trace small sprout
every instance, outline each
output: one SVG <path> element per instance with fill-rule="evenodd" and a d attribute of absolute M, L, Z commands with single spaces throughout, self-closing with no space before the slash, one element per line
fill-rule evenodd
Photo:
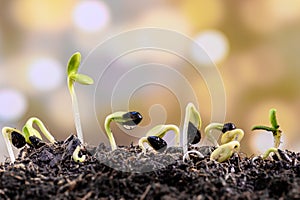
<path fill-rule="evenodd" d="M 26 143 L 31 144 L 31 142 L 29 138 L 30 136 L 34 136 L 41 140 L 42 140 L 42 138 L 39 132 L 34 128 L 33 127 L 34 122 L 39 128 L 44 135 L 51 143 L 55 143 L 56 142 L 54 138 L 51 133 L 47 130 L 45 126 L 41 120 L 35 117 L 31 117 L 26 123 L 23 128 L 22 130 L 24 134 L 26 142 Z"/>
<path fill-rule="evenodd" d="M 263 160 L 264 158 L 264 161 L 267 157 L 268 158 L 271 153 L 275 153 L 279 160 L 281 160 L 281 156 L 279 155 L 278 150 L 277 148 L 272 147 L 268 149 L 267 149 L 265 153 L 261 156 Z"/>
<path fill-rule="evenodd" d="M 199 158 L 203 159 L 204 157 L 204 155 L 198 151 L 194 150 L 190 150 L 192 151 L 188 151 L 184 154 L 183 158 L 183 162 L 187 161 L 185 160 L 190 160 L 189 154 L 196 154 Z"/>
<path fill-rule="evenodd" d="M 240 142 L 242 139 L 244 135 L 244 131 L 241 129 L 233 129 L 235 130 L 230 130 L 224 133 L 223 134 L 221 138 L 221 144 L 225 144 L 232 141 L 236 141 Z"/>
<path fill-rule="evenodd" d="M 280 127 L 277 122 L 276 115 L 276 110 L 274 109 L 270 109 L 269 114 L 269 118 L 271 125 L 271 127 L 261 125 L 252 127 L 252 130 L 263 130 L 268 131 L 273 133 L 274 141 L 274 147 L 277 148 L 278 148 L 281 142 L 281 140 L 280 142 L 282 131 L 278 128 Z"/>
<path fill-rule="evenodd" d="M 219 162 L 223 162 L 227 160 L 232 156 L 234 152 L 237 152 L 240 146 L 240 143 L 237 141 L 231 141 L 231 142 L 224 144 L 220 146 L 211 153 L 210 160 L 215 160 Z"/>
<path fill-rule="evenodd" d="M 12 162 L 16 161 L 15 160 L 11 144 L 12 144 L 17 148 L 21 148 L 25 146 L 27 144 L 33 146 L 34 148 L 38 148 L 43 145 L 44 145 L 44 143 L 40 134 L 34 127 L 33 129 L 33 124 L 36 123 L 40 130 L 51 143 L 52 143 L 56 142 L 54 138 L 45 127 L 42 121 L 35 117 L 31 117 L 26 123 L 23 128 L 22 132 L 14 128 L 6 127 L 3 128 L 2 131 L 11 161 Z"/>
<path fill-rule="evenodd" d="M 114 137 L 111 131 L 110 124 L 113 121 L 122 125 L 125 129 L 130 130 L 134 128 L 140 123 L 142 119 L 142 115 L 138 112 L 135 111 L 131 112 L 116 112 L 111 114 L 106 117 L 104 125 L 112 150 L 115 150 L 117 147 Z"/>
<path fill-rule="evenodd" d="M 79 156 L 80 150 L 82 149 L 81 145 L 78 145 L 74 151 L 72 155 L 73 160 L 76 162 L 84 162 L 86 158 L 86 156 L 85 155 Z"/>
<path fill-rule="evenodd" d="M 26 145 L 25 138 L 22 133 L 18 130 L 13 128 L 7 127 L 3 127 L 2 130 L 2 132 L 5 142 L 10 158 L 11 162 L 14 163 L 15 161 L 15 157 L 13 151 L 11 143 L 12 144 L 17 148 L 21 148 Z"/>
<path fill-rule="evenodd" d="M 168 125 L 158 125 L 153 128 L 147 132 L 146 136 L 156 136 L 162 138 L 163 138 L 168 131 L 174 131 L 175 135 L 176 145 L 179 146 L 180 144 L 180 132 L 179 128 L 175 125 L 170 124 Z"/>
<path fill-rule="evenodd" d="M 142 137 L 139 141 L 139 147 L 142 149 L 143 153 L 146 153 L 146 148 L 144 147 L 144 143 L 148 143 L 153 149 L 159 152 L 163 152 L 167 148 L 167 144 L 166 141 L 161 138 L 157 136 L 148 136 L 146 137 Z"/>
<path fill-rule="evenodd" d="M 218 123 L 210 123 L 205 129 L 205 134 L 208 139 L 214 146 L 218 147 L 219 145 L 216 139 L 211 135 L 212 130 L 217 130 L 222 131 L 223 134 L 228 132 L 231 131 L 235 130 L 236 128 L 235 124 L 231 123 L 224 123 L 226 124 Z M 225 137 L 227 137 L 226 135 Z M 223 142 L 222 144 L 224 144 Z"/>
<path fill-rule="evenodd" d="M 201 129 L 201 125 L 202 123 L 200 115 L 193 103 L 190 103 L 186 106 L 184 123 L 183 128 L 183 152 L 184 156 L 186 154 L 188 150 L 188 146 L 191 144 L 195 144 L 200 142 L 201 136 L 201 134 L 199 130 Z"/>
<path fill-rule="evenodd" d="M 86 75 L 82 74 L 78 74 L 78 70 L 81 60 L 81 55 L 78 51 L 77 53 L 73 54 L 69 60 L 68 63 L 67 70 L 68 78 L 67 76 L 68 87 L 71 97 L 72 101 L 73 115 L 74 115 L 75 127 L 77 132 L 77 136 L 79 140 L 83 143 L 83 136 L 80 119 L 77 97 L 74 88 L 74 83 L 77 82 L 81 84 L 87 85 L 91 85 L 94 82 L 92 78 Z"/>

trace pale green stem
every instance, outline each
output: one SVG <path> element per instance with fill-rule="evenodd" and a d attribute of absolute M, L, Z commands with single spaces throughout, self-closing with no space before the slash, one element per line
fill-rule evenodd
<path fill-rule="evenodd" d="M 106 133 L 108 137 L 111 147 L 112 151 L 118 148 L 117 147 L 117 146 L 113 135 L 111 131 L 110 124 L 113 119 L 113 116 L 115 115 L 112 114 L 106 117 L 104 125 Z"/>
<path fill-rule="evenodd" d="M 149 144 L 147 137 L 142 137 L 141 139 L 140 137 L 138 144 L 139 146 L 142 150 L 145 155 L 146 152 L 146 148 L 145 148 L 143 143 L 145 143 L 145 142 Z"/>
<path fill-rule="evenodd" d="M 205 135 L 210 142 L 215 146 L 218 147 L 219 145 L 216 139 L 212 136 L 211 132 L 213 131 L 211 130 L 220 130 L 220 132 L 223 128 L 224 124 L 218 123 L 211 123 L 207 126 L 206 127 L 204 133 L 205 131 Z"/>
<path fill-rule="evenodd" d="M 273 133 L 274 141 L 274 146 L 275 148 L 279 148 L 281 141 L 280 142 L 281 134 L 281 130 L 275 130 L 277 131 Z"/>
<path fill-rule="evenodd" d="M 8 133 L 9 135 L 11 131 L 12 129 L 13 128 L 6 127 L 5 126 L 2 130 L 3 137 L 6 144 L 6 145 L 8 152 L 8 153 L 10 157 L 11 163 L 14 163 L 15 162 L 15 158 L 11 143 L 11 141 L 9 139 Z"/>
<path fill-rule="evenodd" d="M 272 152 L 275 153 L 277 157 L 281 160 L 281 156 L 279 155 L 278 150 L 277 148 L 272 147 L 268 149 L 262 156 L 263 159 L 265 159 L 269 157 L 269 156 Z"/>
<path fill-rule="evenodd" d="M 79 153 L 81 149 L 81 147 L 79 144 L 74 151 L 72 155 L 73 160 L 76 162 L 84 162 L 86 158 L 85 154 L 84 156 L 83 154 L 80 158 L 79 155 Z"/>
<path fill-rule="evenodd" d="M 236 141 L 240 142 L 241 140 L 244 136 L 244 131 L 241 129 L 236 129 L 228 131 L 226 133 L 222 134 L 221 140 L 221 144 L 224 144 L 235 140 Z"/>
<path fill-rule="evenodd" d="M 74 81 L 72 81 L 68 76 L 68 87 L 71 95 L 72 103 L 73 114 L 77 136 L 81 143 L 83 144 L 84 141 L 83 136 L 81 125 L 80 115 L 79 110 L 77 98 L 74 88 Z"/>
<path fill-rule="evenodd" d="M 35 136 L 41 139 L 42 139 L 41 136 L 37 130 L 32 127 L 34 122 L 35 123 L 36 123 L 39 128 L 44 135 L 51 143 L 55 143 L 56 141 L 52 135 L 46 128 L 42 121 L 35 117 L 31 117 L 26 123 L 23 129 L 23 132 L 29 131 L 30 136 L 34 135 Z"/>

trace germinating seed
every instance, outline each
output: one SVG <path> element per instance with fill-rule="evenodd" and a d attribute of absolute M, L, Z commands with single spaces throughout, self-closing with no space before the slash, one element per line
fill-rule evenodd
<path fill-rule="evenodd" d="M 228 131 L 236 129 L 236 127 L 234 123 L 225 123 L 223 126 L 222 132 L 225 133 Z"/>

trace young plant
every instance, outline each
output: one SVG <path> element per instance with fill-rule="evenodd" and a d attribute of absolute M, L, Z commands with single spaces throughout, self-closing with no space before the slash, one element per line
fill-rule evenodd
<path fill-rule="evenodd" d="M 111 114 L 107 116 L 104 123 L 104 127 L 106 131 L 107 136 L 108 136 L 112 151 L 113 149 L 114 151 L 117 147 L 114 137 L 111 131 L 110 124 L 113 120 L 114 121 L 117 123 L 122 125 L 125 129 L 130 130 L 134 128 L 140 123 L 142 119 L 142 115 L 138 112 L 134 111 L 130 112 L 116 112 Z"/>
<path fill-rule="evenodd" d="M 39 119 L 35 117 L 31 117 L 26 123 L 23 128 L 22 131 L 25 137 L 26 143 L 31 144 L 30 137 L 33 136 L 34 136 L 42 140 L 42 138 L 39 132 L 34 128 L 33 127 L 34 122 L 39 128 L 44 135 L 51 143 L 55 143 L 56 141 L 52 135 L 46 128 L 42 121 Z"/>
<path fill-rule="evenodd" d="M 232 141 L 236 141 L 240 142 L 244 136 L 244 131 L 241 129 L 233 129 L 235 130 L 231 130 L 226 132 L 222 134 L 221 139 L 221 144 L 225 144 Z"/>
<path fill-rule="evenodd" d="M 281 142 L 281 140 L 280 142 L 282 131 L 278 128 L 280 127 L 277 121 L 276 116 L 276 109 L 270 109 L 269 113 L 269 117 L 271 125 L 270 127 L 268 126 L 261 125 L 252 127 L 252 130 L 263 130 L 268 131 L 273 133 L 274 143 L 274 147 L 277 148 L 278 148 Z"/>
<path fill-rule="evenodd" d="M 78 51 L 77 53 L 73 54 L 69 60 L 68 62 L 67 71 L 67 76 L 68 88 L 71 96 L 72 102 L 73 113 L 77 135 L 78 139 L 83 143 L 83 135 L 81 125 L 80 116 L 79 111 L 77 97 L 74 88 L 74 83 L 77 82 L 81 84 L 88 85 L 93 84 L 93 79 L 90 77 L 86 75 L 82 74 L 78 74 L 78 70 L 81 60 L 81 55 Z"/>
<path fill-rule="evenodd" d="M 222 132 L 223 133 L 221 137 L 221 144 L 224 144 L 235 140 L 240 142 L 244 135 L 244 131 L 241 129 L 237 129 L 234 123 L 224 123 L 226 124 L 218 123 L 210 123 L 205 129 L 205 134 L 208 139 L 214 146 L 218 147 L 219 145 L 217 141 L 211 134 L 212 130 L 218 130 Z"/>
<path fill-rule="evenodd" d="M 223 162 L 229 159 L 233 154 L 233 153 L 238 151 L 240 146 L 240 143 L 237 141 L 231 141 L 231 142 L 221 145 L 211 153 L 210 160 L 214 160 L 219 162 Z"/>
<path fill-rule="evenodd" d="M 11 163 L 13 163 L 15 162 L 15 158 L 12 147 L 12 143 L 15 147 L 20 148 L 24 147 L 26 145 L 25 138 L 22 133 L 18 130 L 13 128 L 7 127 L 3 127 L 2 130 L 3 137 L 8 151 L 10 157 Z"/>
<path fill-rule="evenodd" d="M 173 131 L 175 134 L 176 147 L 180 145 L 180 131 L 178 127 L 178 126 L 171 124 L 168 125 L 158 125 L 153 128 L 147 132 L 146 136 L 156 136 L 162 138 L 163 138 L 168 131 Z"/>
<path fill-rule="evenodd" d="M 201 135 L 200 131 L 202 122 L 201 119 L 200 115 L 193 103 L 189 103 L 186 107 L 185 114 L 185 116 L 183 128 L 183 153 L 184 155 L 187 153 L 188 147 L 190 144 L 195 144 L 199 143 L 201 139 Z"/>
<path fill-rule="evenodd" d="M 33 124 L 36 123 L 37 125 L 48 140 L 52 143 L 56 142 L 54 138 L 51 134 L 45 127 L 41 120 L 35 117 L 31 117 L 26 123 L 23 128 L 22 132 L 14 128 L 6 127 L 2 128 L 2 133 L 7 147 L 10 158 L 12 163 L 15 161 L 15 156 L 14 156 L 11 144 L 12 144 L 17 148 L 21 148 L 25 146 L 27 144 L 32 146 L 37 147 L 41 144 L 42 138 L 39 132 L 34 128 L 33 129 Z"/>
<path fill-rule="evenodd" d="M 82 148 L 81 144 L 80 146 L 79 144 L 74 151 L 72 155 L 73 160 L 76 162 L 84 162 L 86 158 L 86 157 L 85 155 L 79 156 L 80 151 Z"/>
<path fill-rule="evenodd" d="M 167 145 L 166 141 L 161 138 L 162 137 L 156 136 L 149 136 L 145 137 L 142 137 L 139 141 L 139 146 L 142 150 L 145 155 L 146 151 L 146 148 L 144 147 L 144 143 L 148 143 L 153 149 L 159 152 L 163 152 L 167 147 Z"/>

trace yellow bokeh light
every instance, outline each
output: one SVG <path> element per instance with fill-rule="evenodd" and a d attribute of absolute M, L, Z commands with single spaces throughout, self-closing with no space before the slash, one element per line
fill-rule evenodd
<path fill-rule="evenodd" d="M 208 28 L 214 27 L 219 24 L 224 17 L 224 7 L 222 1 L 214 0 L 188 0 L 184 1 L 181 2 L 183 2 L 181 6 L 183 12 L 190 22 L 196 29 Z"/>
<path fill-rule="evenodd" d="M 34 31 L 49 31 L 51 32 L 61 30 L 66 27 L 70 24 L 71 18 L 71 14 L 73 7 L 73 2 L 75 1 L 69 0 L 63 0 L 65 1 L 57 0 L 42 0 L 44 1 L 36 0 L 24 0 L 20 1 L 12 1 L 11 8 L 11 17 L 18 25 L 27 30 Z"/>

